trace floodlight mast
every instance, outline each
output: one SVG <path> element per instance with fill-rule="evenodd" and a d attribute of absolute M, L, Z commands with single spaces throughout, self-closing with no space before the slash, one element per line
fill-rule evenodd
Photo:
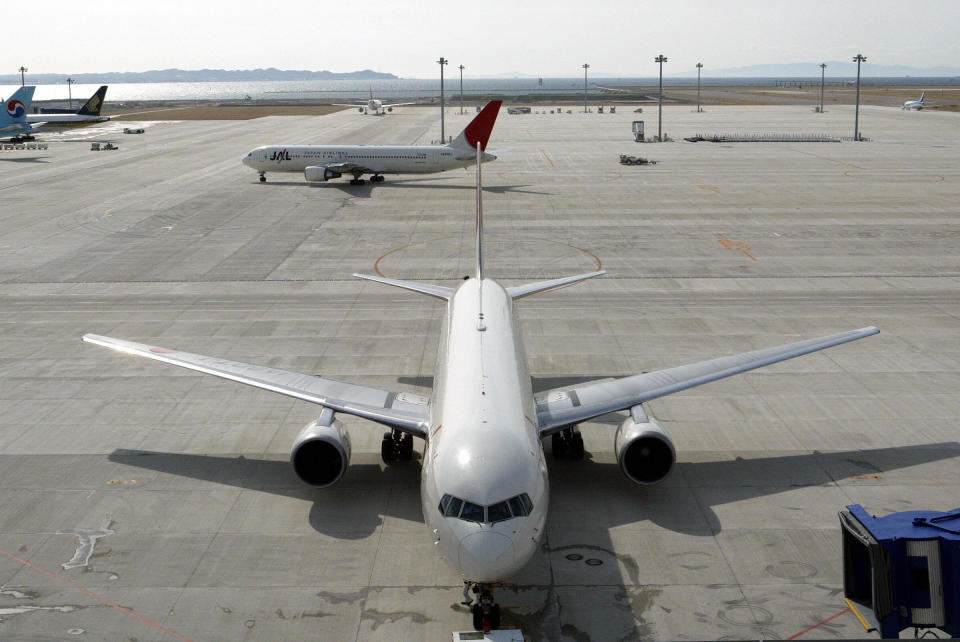
<path fill-rule="evenodd" d="M 662 142 L 662 67 L 664 62 L 667 62 L 667 57 L 661 54 L 656 57 L 654 61 L 659 64 L 659 87 L 658 110 L 658 142 Z"/>
<path fill-rule="evenodd" d="M 440 81 L 441 117 L 441 142 L 446 142 L 444 123 L 444 68 L 449 62 L 446 58 L 440 57 L 441 58 L 437 61 L 440 66 Z"/>
<path fill-rule="evenodd" d="M 825 69 L 828 65 L 825 63 L 821 63 L 820 66 L 822 71 L 821 80 L 821 94 L 820 109 L 820 113 L 824 113 L 824 89 Z"/>
<path fill-rule="evenodd" d="M 860 139 L 858 123 L 859 113 L 860 80 L 861 76 L 860 71 L 860 64 L 868 59 L 859 52 L 852 60 L 857 63 L 857 73 L 856 96 L 855 121 L 855 126 L 854 141 L 859 141 Z"/>
<path fill-rule="evenodd" d="M 700 101 L 701 93 L 701 71 L 703 64 L 699 61 L 696 65 L 698 72 L 697 95 L 697 112 L 699 113 L 702 111 L 701 106 L 701 99 Z"/>
<path fill-rule="evenodd" d="M 21 82 L 22 86 L 25 86 L 25 79 L 24 75 L 28 70 L 25 66 L 21 66 L 18 71 L 21 73 Z"/>
<path fill-rule="evenodd" d="M 464 114 L 463 99 L 463 71 L 465 68 L 465 66 L 461 64 L 459 65 L 460 77 L 460 115 Z"/>
<path fill-rule="evenodd" d="M 582 66 L 584 70 L 584 113 L 587 113 L 587 94 L 588 90 L 587 71 L 590 66 L 589 64 L 585 63 Z"/>
<path fill-rule="evenodd" d="M 69 77 L 65 80 L 68 85 L 69 107 L 72 111 L 72 83 L 76 81 Z"/>

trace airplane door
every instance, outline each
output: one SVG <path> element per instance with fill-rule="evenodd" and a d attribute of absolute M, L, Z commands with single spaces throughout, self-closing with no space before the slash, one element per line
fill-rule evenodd
<path fill-rule="evenodd" d="M 439 165 L 440 157 L 440 149 L 431 149 L 428 153 L 428 165 Z"/>

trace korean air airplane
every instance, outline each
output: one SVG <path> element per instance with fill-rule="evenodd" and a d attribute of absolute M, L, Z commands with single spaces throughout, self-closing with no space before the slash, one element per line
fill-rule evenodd
<path fill-rule="evenodd" d="M 435 146 L 378 146 L 356 145 L 296 146 L 278 145 L 258 147 L 247 154 L 241 161 L 259 173 L 261 182 L 266 182 L 266 172 L 303 172 L 305 180 L 322 182 L 341 177 L 345 174 L 352 176 L 351 185 L 363 185 L 362 175 L 371 174 L 371 182 L 383 181 L 386 174 L 424 174 L 441 172 L 470 166 L 474 162 L 476 143 L 480 143 L 483 162 L 496 160 L 495 154 L 484 152 L 500 108 L 502 101 L 491 101 L 484 108 L 450 144 Z"/>
<path fill-rule="evenodd" d="M 25 86 L 20 88 L 9 98 L 3 102 L 3 108 L 0 112 L 0 137 L 9 137 L 11 141 L 17 143 L 34 139 L 29 135 L 37 125 L 33 125 L 27 121 L 27 113 L 31 105 L 35 89 L 35 86 Z"/>
<path fill-rule="evenodd" d="M 474 628 L 485 631 L 500 625 L 500 607 L 494 599 L 494 588 L 512 577 L 534 557 L 546 528 L 549 499 L 548 469 L 542 443 L 549 437 L 554 457 L 582 459 L 585 445 L 576 425 L 613 412 L 629 411 L 616 432 L 614 450 L 623 475 L 636 484 L 653 484 L 667 477 L 677 457 L 671 438 L 644 409 L 644 402 L 730 376 L 876 334 L 879 329 L 870 327 L 631 376 L 564 386 L 534 394 L 517 317 L 518 300 L 599 276 L 603 270 L 506 288 L 484 270 L 481 171 L 483 154 L 479 140 L 476 144 L 476 263 L 473 275 L 453 287 L 359 274 L 355 276 L 435 298 L 446 306 L 434 378 L 435 386 L 430 396 L 335 381 L 312 375 L 87 334 L 84 341 L 312 402 L 322 407 L 318 418 L 304 427 L 293 443 L 290 463 L 300 479 L 310 486 L 323 489 L 337 483 L 347 471 L 351 452 L 350 439 L 336 413 L 358 416 L 387 427 L 380 446 L 385 464 L 412 459 L 414 438 L 424 441 L 420 489 L 426 536 L 464 579 L 464 605 L 471 609 Z"/>
<path fill-rule="evenodd" d="M 55 128 L 81 127 L 110 120 L 110 116 L 102 116 L 101 112 L 108 86 L 101 86 L 76 112 L 31 114 L 27 114 L 27 121 L 36 128 L 42 125 L 44 129 Z"/>
<path fill-rule="evenodd" d="M 915 100 L 907 101 L 903 104 L 902 109 L 905 110 L 922 110 L 925 106 L 925 91 L 923 91 L 919 100 Z"/>

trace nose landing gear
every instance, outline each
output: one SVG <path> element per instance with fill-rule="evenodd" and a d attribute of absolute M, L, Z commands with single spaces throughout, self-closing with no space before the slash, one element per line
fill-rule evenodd
<path fill-rule="evenodd" d="M 262 182 L 266 182 L 265 172 L 260 172 L 259 175 L 259 181 Z"/>
<path fill-rule="evenodd" d="M 493 586 L 488 584 L 473 583 L 470 588 L 470 592 L 478 596 L 471 606 L 472 620 L 473 626 L 475 630 L 487 632 L 500 627 L 501 621 L 500 605 L 494 602 Z"/>

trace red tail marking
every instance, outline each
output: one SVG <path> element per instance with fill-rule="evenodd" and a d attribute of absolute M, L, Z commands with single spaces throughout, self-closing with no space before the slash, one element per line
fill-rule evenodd
<path fill-rule="evenodd" d="M 478 142 L 480 143 L 481 150 L 485 150 L 491 133 L 502 103 L 499 99 L 487 104 L 484 108 L 468 125 L 463 132 L 472 149 L 475 149 Z"/>

